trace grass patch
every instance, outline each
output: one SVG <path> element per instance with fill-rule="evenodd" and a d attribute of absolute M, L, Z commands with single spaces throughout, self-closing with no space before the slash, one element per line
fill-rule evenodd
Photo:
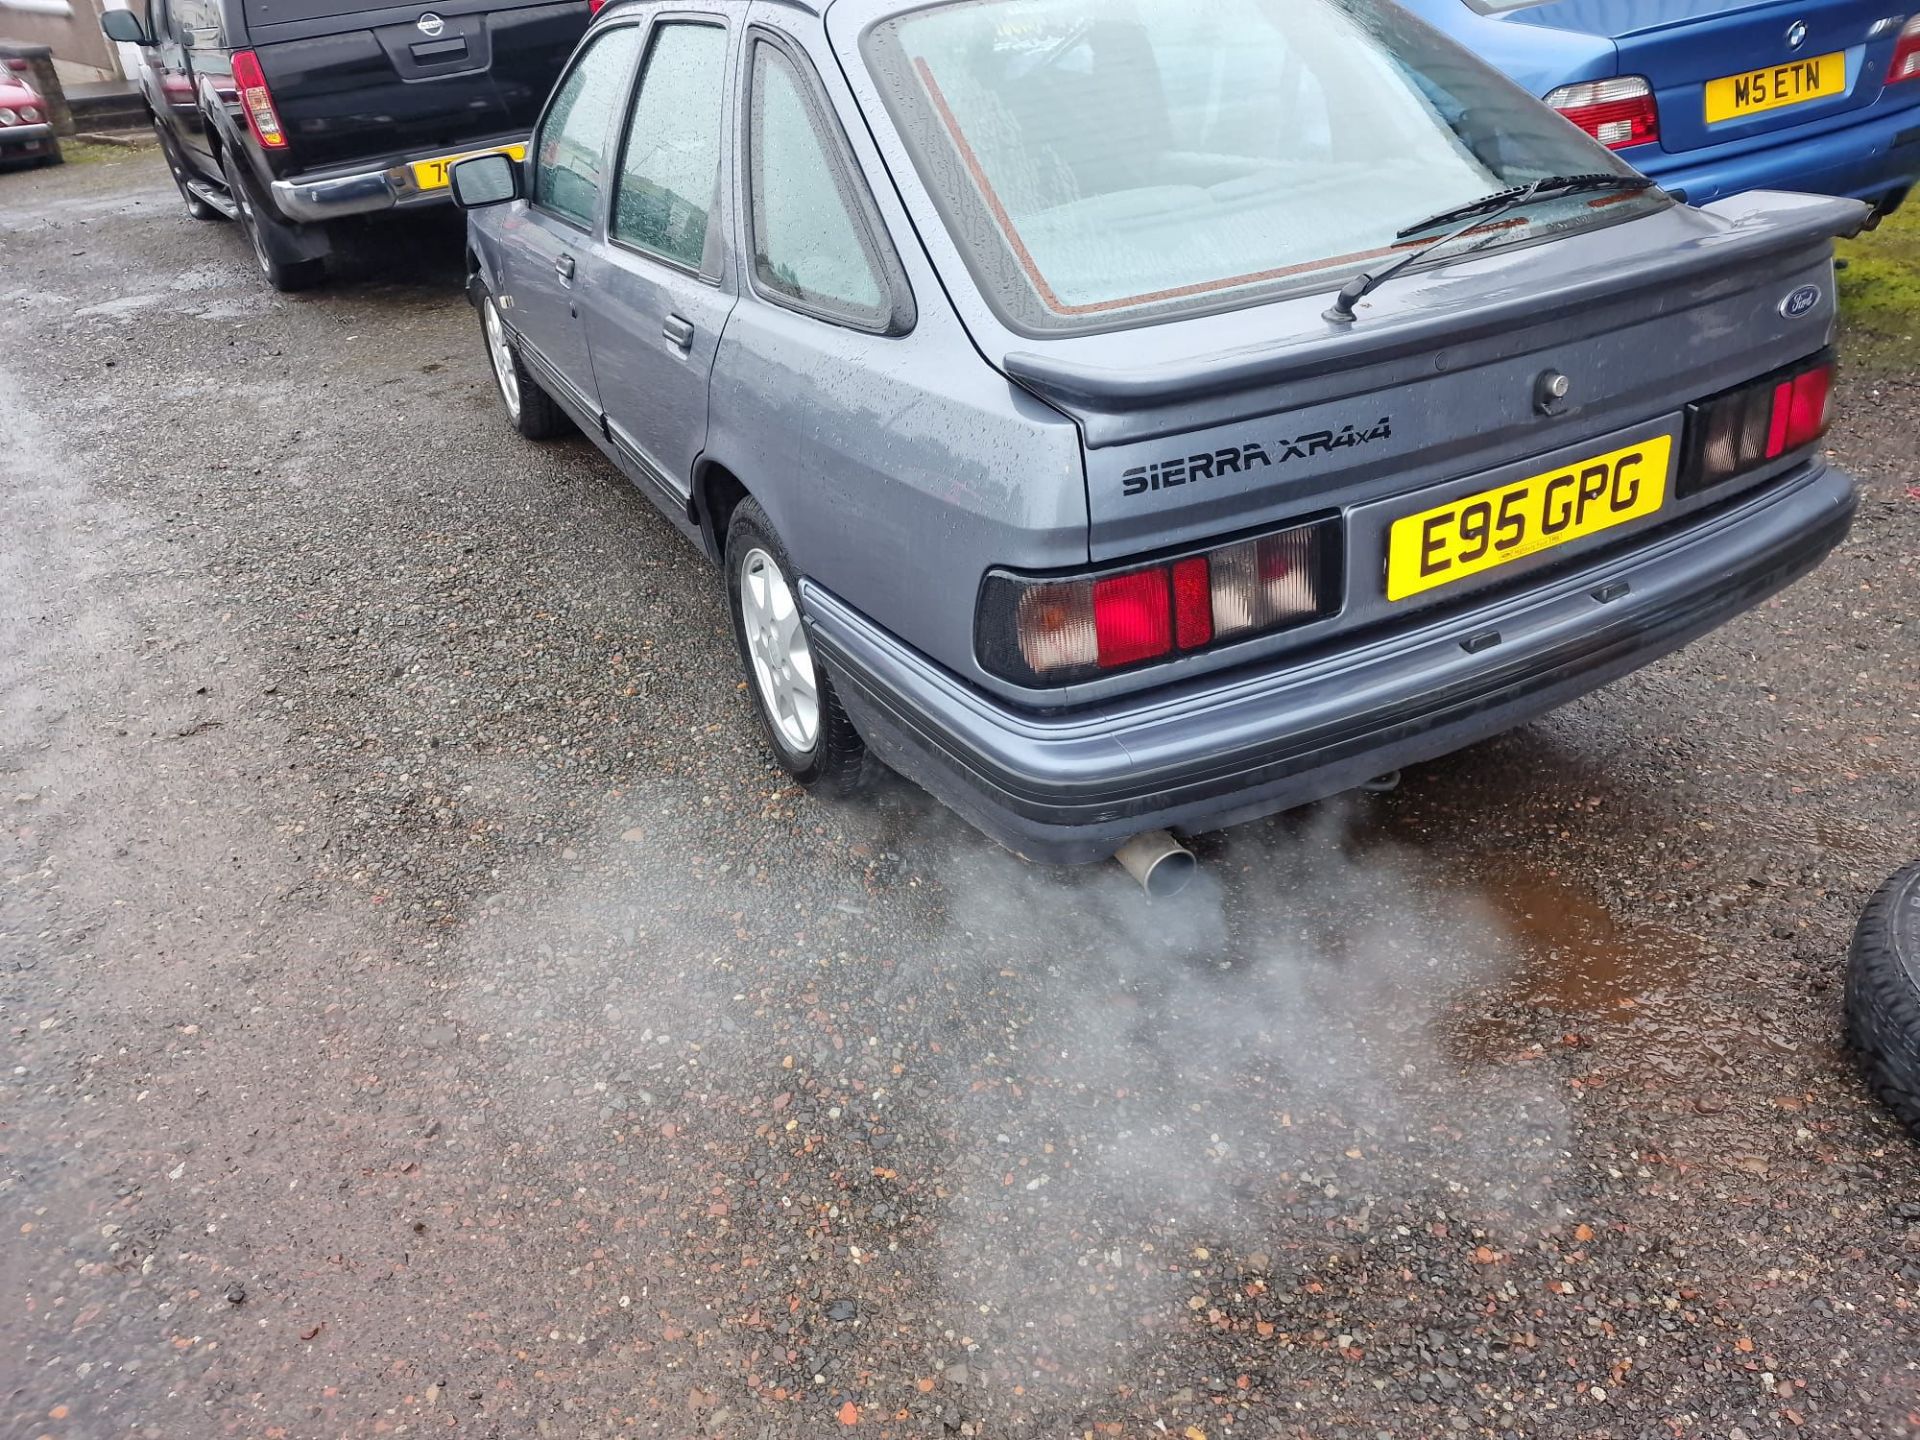
<path fill-rule="evenodd" d="M 1848 263 L 1837 278 L 1843 322 L 1843 355 L 1848 363 L 1878 370 L 1920 369 L 1920 197 L 1871 232 L 1837 247 L 1839 256 Z"/>

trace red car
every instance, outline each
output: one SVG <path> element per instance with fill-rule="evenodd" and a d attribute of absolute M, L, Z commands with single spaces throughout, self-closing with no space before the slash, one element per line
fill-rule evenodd
<path fill-rule="evenodd" d="M 0 66 L 0 163 L 24 159 L 37 159 L 50 164 L 60 162 L 61 152 L 43 101 L 24 76 L 5 66 Z"/>

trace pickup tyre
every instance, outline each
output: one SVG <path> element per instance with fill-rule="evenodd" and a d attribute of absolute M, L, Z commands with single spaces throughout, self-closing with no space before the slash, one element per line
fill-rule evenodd
<path fill-rule="evenodd" d="M 275 214 L 259 197 L 252 182 L 229 153 L 223 161 L 226 182 L 260 271 L 275 290 L 287 293 L 313 288 L 326 278 L 325 235 L 317 235 L 303 227 L 292 226 Z"/>
<path fill-rule="evenodd" d="M 190 182 L 190 173 L 180 155 L 177 144 L 166 127 L 156 119 L 153 123 L 162 153 L 189 217 L 198 221 L 212 222 L 231 218 L 194 190 Z"/>

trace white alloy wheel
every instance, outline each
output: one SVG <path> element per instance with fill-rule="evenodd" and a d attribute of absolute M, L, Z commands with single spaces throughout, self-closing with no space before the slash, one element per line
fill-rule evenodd
<path fill-rule="evenodd" d="M 517 366 L 493 297 L 489 295 L 484 298 L 484 324 L 490 359 L 499 389 L 511 419 L 517 423 L 521 413 L 521 397 Z"/>
<path fill-rule="evenodd" d="M 754 546 L 742 557 L 735 579 L 753 673 L 762 703 L 783 743 L 799 756 L 811 754 L 820 735 L 820 705 L 816 672 L 797 603 L 777 561 L 765 550 Z"/>

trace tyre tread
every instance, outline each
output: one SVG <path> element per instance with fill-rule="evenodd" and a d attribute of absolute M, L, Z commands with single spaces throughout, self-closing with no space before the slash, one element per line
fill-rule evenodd
<path fill-rule="evenodd" d="M 1900 937 L 1920 923 L 1920 913 L 1907 906 L 1904 916 L 1900 902 L 1920 881 L 1920 862 L 1903 869 L 1875 894 L 1863 913 L 1850 948 L 1845 1001 L 1848 1041 L 1859 1057 L 1868 1087 L 1916 1137 L 1920 1137 L 1920 983 L 1906 968 L 1900 957 Z"/>

